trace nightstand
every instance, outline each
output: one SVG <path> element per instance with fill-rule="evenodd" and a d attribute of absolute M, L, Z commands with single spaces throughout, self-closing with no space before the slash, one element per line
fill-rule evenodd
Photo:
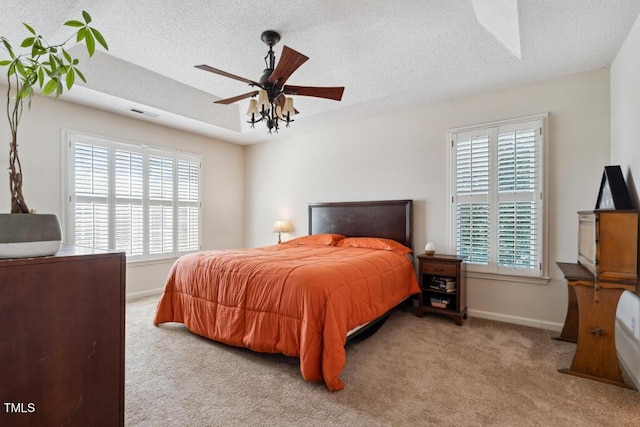
<path fill-rule="evenodd" d="M 462 256 L 439 254 L 429 255 L 423 254 L 418 256 L 418 279 L 422 291 L 420 295 L 416 315 L 421 318 L 428 312 L 446 315 L 454 319 L 457 325 L 462 325 L 462 320 L 467 318 L 466 295 L 466 265 Z"/>

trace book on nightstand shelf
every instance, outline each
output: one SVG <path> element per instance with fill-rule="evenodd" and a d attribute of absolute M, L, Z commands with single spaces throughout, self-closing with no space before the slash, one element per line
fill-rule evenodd
<path fill-rule="evenodd" d="M 440 291 L 447 292 L 451 292 L 451 293 L 456 291 L 456 282 L 455 278 L 434 276 L 430 281 L 429 288 Z"/>
<path fill-rule="evenodd" d="M 434 296 L 430 298 L 431 305 L 434 307 L 443 308 L 447 308 L 450 302 L 450 299 L 445 297 L 438 297 Z"/>

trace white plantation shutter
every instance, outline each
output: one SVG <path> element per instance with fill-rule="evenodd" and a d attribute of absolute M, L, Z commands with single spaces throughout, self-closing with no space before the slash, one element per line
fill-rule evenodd
<path fill-rule="evenodd" d="M 456 177 L 457 191 L 456 222 L 456 241 L 459 255 L 467 256 L 466 261 L 470 263 L 481 264 L 487 264 L 489 252 L 488 225 L 489 219 L 489 178 L 490 174 L 489 161 L 489 135 L 485 129 L 478 132 L 472 132 L 456 135 L 457 149 Z"/>
<path fill-rule="evenodd" d="M 497 262 L 499 267 L 518 269 L 535 270 L 539 269 L 540 259 L 541 229 L 540 173 L 540 157 L 538 148 L 540 144 L 540 126 L 536 121 L 510 126 L 506 126 L 498 128 L 497 149 Z"/>
<path fill-rule="evenodd" d="M 487 125 L 451 132 L 452 150 L 453 226 L 452 235 L 457 254 L 465 256 L 470 271 L 526 276 L 542 276 L 544 272 L 543 263 L 543 194 L 542 187 L 544 166 L 543 161 L 543 119 L 539 117 L 532 120 Z"/>
<path fill-rule="evenodd" d="M 169 253 L 173 252 L 173 158 L 157 155 L 150 155 L 148 172 L 149 182 L 149 254 L 156 254 Z"/>
<path fill-rule="evenodd" d="M 132 256 L 144 254 L 144 220 L 143 212 L 144 178 L 143 153 L 139 151 L 128 150 L 121 148 L 115 148 L 115 196 L 116 200 L 115 213 L 115 249 L 123 251 Z"/>
<path fill-rule="evenodd" d="M 96 144 L 78 144 L 74 155 L 75 171 L 74 181 L 75 185 L 74 191 L 76 195 L 76 208 L 74 212 L 76 244 L 106 250 L 109 246 L 109 222 L 108 207 L 109 187 L 108 172 L 109 162 L 108 147 Z"/>
<path fill-rule="evenodd" d="M 180 252 L 197 250 L 199 247 L 199 171 L 200 167 L 198 159 L 185 159 L 178 160 L 178 228 L 179 232 L 178 236 L 178 249 Z"/>
<path fill-rule="evenodd" d="M 114 249 L 127 252 L 128 260 L 141 260 L 153 258 L 173 257 L 183 253 L 200 249 L 200 160 L 198 156 L 168 150 L 154 149 L 138 145 L 111 141 L 67 131 L 64 136 L 68 174 L 66 220 L 67 241 L 74 244 L 103 249 Z"/>
<path fill-rule="evenodd" d="M 489 206 L 485 203 L 459 203 L 457 206 L 457 240 L 458 254 L 466 257 L 466 262 L 477 264 L 488 264 L 489 246 L 488 224 L 489 218 Z"/>

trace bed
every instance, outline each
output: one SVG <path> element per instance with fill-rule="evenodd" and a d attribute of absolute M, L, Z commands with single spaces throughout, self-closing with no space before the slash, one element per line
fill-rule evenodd
<path fill-rule="evenodd" d="M 154 318 L 155 325 L 167 322 L 181 322 L 192 332 L 216 341 L 261 352 L 279 353 L 300 358 L 300 370 L 304 379 L 310 381 L 324 381 L 330 391 L 341 390 L 345 386 L 339 376 L 346 363 L 345 344 L 349 333 L 379 319 L 410 296 L 419 292 L 411 256 L 412 240 L 412 200 L 395 200 L 368 202 L 319 203 L 309 204 L 309 234 L 277 245 L 251 249 L 206 251 L 185 255 L 175 262 L 170 272 Z"/>

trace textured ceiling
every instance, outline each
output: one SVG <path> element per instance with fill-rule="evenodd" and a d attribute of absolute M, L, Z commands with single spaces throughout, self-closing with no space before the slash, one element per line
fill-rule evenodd
<path fill-rule="evenodd" d="M 640 0 L 405 0 L 398 2 L 375 0 L 346 2 L 342 0 L 291 0 L 263 2 L 136 0 L 65 0 L 47 1 L 3 0 L 3 12 L 0 16 L 0 33 L 16 44 L 28 35 L 19 22 L 27 22 L 53 43 L 68 38 L 68 29 L 59 30 L 61 22 L 79 18 L 82 10 L 90 11 L 96 27 L 106 36 L 111 49 L 80 65 L 89 82 L 64 96 L 68 100 L 242 144 L 255 143 L 352 120 L 521 84 L 609 66 L 640 12 Z M 275 49 L 277 59 L 284 44 L 311 58 L 290 77 L 288 84 L 310 86 L 346 86 L 342 102 L 298 96 L 294 100 L 300 113 L 290 128 L 283 128 L 278 136 L 268 135 L 262 123 L 250 130 L 246 122 L 247 99 L 225 107 L 212 102 L 250 91 L 246 84 L 192 67 L 203 63 L 255 81 L 262 75 L 267 46 L 260 41 L 260 34 L 268 28 L 280 32 L 282 39 Z M 156 114 L 155 118 L 128 111 L 130 107 Z"/>

